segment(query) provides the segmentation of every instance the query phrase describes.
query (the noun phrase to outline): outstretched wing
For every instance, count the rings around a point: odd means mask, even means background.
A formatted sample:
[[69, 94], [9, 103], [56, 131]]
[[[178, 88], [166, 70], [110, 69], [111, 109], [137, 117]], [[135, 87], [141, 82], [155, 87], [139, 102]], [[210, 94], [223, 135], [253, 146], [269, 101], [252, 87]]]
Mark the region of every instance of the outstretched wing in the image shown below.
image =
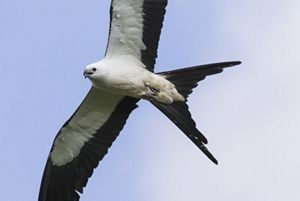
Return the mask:
[[129, 55], [141, 61], [145, 65], [148, 70], [153, 71], [154, 66], [157, 55], [157, 49], [164, 17], [167, 0], [113, 0], [111, 4], [110, 15], [110, 24], [109, 39], [106, 52], [106, 56], [123, 55]]
[[100, 160], [103, 158], [123, 127], [130, 113], [137, 107], [136, 103], [138, 99], [131, 98], [118, 95], [109, 94], [92, 88], [84, 100], [76, 111], [60, 130], [55, 139], [47, 161], [42, 180], [39, 196], [39, 201], [70, 201], [79, 200], [79, 196], [78, 192], [82, 193], [83, 189], [86, 185], [89, 177], [92, 175], [94, 168], [96, 168]]

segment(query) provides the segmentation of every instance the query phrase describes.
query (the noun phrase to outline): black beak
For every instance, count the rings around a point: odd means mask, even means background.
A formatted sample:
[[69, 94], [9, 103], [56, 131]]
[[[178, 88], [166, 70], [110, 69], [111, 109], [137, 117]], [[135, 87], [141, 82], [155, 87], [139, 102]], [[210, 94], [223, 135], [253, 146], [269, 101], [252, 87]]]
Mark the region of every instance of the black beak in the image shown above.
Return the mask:
[[89, 77], [90, 77], [91, 74], [92, 76], [93, 72], [87, 71], [88, 70], [84, 71], [83, 75], [85, 79]]

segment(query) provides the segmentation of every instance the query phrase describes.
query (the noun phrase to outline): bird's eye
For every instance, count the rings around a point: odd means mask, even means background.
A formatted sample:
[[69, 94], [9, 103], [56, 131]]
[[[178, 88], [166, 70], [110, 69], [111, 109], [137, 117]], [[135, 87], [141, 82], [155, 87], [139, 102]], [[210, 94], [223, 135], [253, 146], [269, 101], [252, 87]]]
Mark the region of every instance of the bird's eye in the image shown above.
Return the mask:
[[95, 73], [96, 69], [96, 68], [92, 68], [92, 69]]

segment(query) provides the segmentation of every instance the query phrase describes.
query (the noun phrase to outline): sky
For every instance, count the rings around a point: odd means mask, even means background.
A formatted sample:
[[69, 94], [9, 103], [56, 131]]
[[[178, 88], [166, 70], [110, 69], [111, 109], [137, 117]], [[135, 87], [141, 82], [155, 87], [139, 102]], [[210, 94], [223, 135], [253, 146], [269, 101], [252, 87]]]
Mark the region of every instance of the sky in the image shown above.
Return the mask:
[[[299, 18], [300, 2], [296, 0], [246, 0], [242, 1], [230, 0], [208, 1], [184, 0], [169, 1], [161, 37], [156, 68], [156, 72], [206, 63], [240, 59], [243, 63], [239, 66], [227, 69], [221, 74], [208, 77], [203, 81], [189, 98], [190, 109], [199, 129], [205, 134], [209, 142], [208, 147], [220, 162], [217, 166], [210, 162], [169, 120], [150, 104], [145, 101], [139, 102], [139, 108], [132, 113], [119, 137], [95, 171], [81, 197], [81, 201], [95, 201], [99, 200], [116, 201], [122, 200], [139, 201], [180, 201], [184, 200], [193, 201], [205, 200], [210, 201], [280, 201], [284, 200], [295, 201], [300, 200], [300, 155], [300, 108], [299, 77], [300, 27]], [[56, 0], [46, 1], [30, 0], [26, 1], [2, 0], [0, 4], [0, 66], [1, 70], [0, 89], [2, 93], [0, 100], [0, 120], [2, 127], [0, 145], [0, 186], [1, 200], [12, 201], [27, 201], [36, 200], [43, 171], [54, 137], [60, 128], [78, 106], [90, 88], [91, 83], [82, 76], [83, 69], [86, 65], [102, 58], [106, 47], [108, 25], [109, 1], [90, 0], [86, 1]]]

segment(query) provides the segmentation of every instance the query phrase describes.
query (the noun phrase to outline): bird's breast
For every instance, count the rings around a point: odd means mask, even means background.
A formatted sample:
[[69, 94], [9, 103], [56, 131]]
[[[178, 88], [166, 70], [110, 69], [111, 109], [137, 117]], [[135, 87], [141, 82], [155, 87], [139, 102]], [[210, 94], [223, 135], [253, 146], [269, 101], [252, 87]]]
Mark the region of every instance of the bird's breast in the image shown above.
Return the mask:
[[101, 90], [111, 93], [129, 96], [137, 98], [140, 98], [143, 94], [145, 90], [145, 80], [147, 80], [150, 72], [145, 69], [138, 66], [132, 66], [120, 65], [118, 66], [111, 66], [107, 69], [105, 69], [105, 75], [100, 76], [92, 78], [93, 86]]

